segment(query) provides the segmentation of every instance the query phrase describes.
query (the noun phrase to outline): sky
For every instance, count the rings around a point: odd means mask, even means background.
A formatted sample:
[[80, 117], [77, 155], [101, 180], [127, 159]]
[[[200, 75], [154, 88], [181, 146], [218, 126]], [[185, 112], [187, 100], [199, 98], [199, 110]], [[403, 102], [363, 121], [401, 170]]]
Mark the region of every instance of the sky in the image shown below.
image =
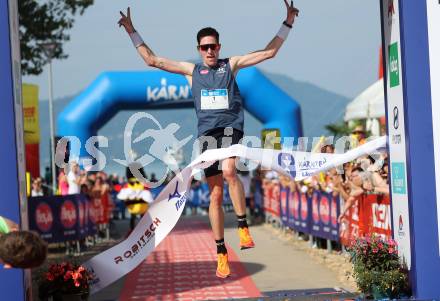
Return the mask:
[[[216, 1], [210, 0], [162, 1], [140, 0], [95, 0], [95, 4], [87, 9], [84, 15], [77, 17], [74, 26], [70, 31], [71, 39], [64, 46], [69, 59], [53, 61], [54, 91], [54, 98], [73, 95], [83, 90], [103, 71], [141, 70], [148, 68], [137, 54], [123, 28], [118, 27], [119, 12], [130, 6], [134, 25], [145, 41], [157, 55], [177, 60], [193, 60], [199, 58], [196, 49], [196, 33], [201, 27], [212, 26], [219, 30], [222, 47], [221, 57], [243, 54], [264, 48], [277, 32], [286, 15], [286, 9], [283, 0], [226, 0]], [[259, 65], [261, 69], [286, 75], [294, 79], [312, 83], [328, 90], [350, 98], [354, 97], [377, 80], [379, 49], [381, 41], [380, 28], [379, 1], [368, 0], [298, 0], [293, 3], [300, 10], [300, 14], [289, 37], [276, 57]], [[25, 76], [22, 81], [39, 85], [40, 89], [40, 99], [48, 99], [48, 76], [46, 67], [44, 72], [38, 76]]]

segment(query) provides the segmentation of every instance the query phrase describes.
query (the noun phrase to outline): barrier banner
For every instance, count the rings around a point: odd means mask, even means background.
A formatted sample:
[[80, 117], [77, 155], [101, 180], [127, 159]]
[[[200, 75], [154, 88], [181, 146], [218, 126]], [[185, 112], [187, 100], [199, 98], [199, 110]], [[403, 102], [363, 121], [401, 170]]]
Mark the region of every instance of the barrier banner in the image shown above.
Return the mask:
[[87, 206], [88, 201], [86, 197], [81, 197], [77, 199], [78, 219], [79, 237], [83, 238], [89, 235], [88, 228], [89, 223], [87, 217], [88, 219], [88, 213], [86, 213], [88, 207]]
[[299, 231], [300, 227], [300, 217], [299, 219], [300, 211], [300, 199], [299, 192], [297, 191], [289, 190], [289, 194], [288, 203], [289, 201], [288, 210], [288, 227], [293, 229], [297, 231]]
[[[286, 150], [281, 151], [268, 149], [254, 148], [250, 148], [239, 144], [226, 148], [209, 150], [203, 153], [180, 172], [169, 182], [159, 194], [147, 212], [126, 239], [115, 246], [95, 256], [83, 264], [95, 276], [91, 288], [92, 295], [132, 270], [140, 264], [168, 234], [176, 224], [179, 219], [187, 200], [193, 175], [197, 169], [205, 169], [216, 161], [232, 157], [239, 157], [259, 163], [263, 169], [270, 169], [294, 179], [300, 180], [313, 174], [327, 162], [334, 160], [344, 163], [341, 155], [317, 153], [297, 152]], [[306, 225], [309, 214], [307, 199], [305, 197], [305, 203], [302, 207], [301, 214]], [[372, 145], [367, 143], [360, 147], [362, 152]]]
[[333, 237], [329, 239], [336, 241], [339, 241], [339, 225], [338, 220], [337, 220], [340, 214], [341, 209], [340, 205], [341, 203], [339, 194], [338, 196], [331, 195], [331, 205], [330, 209], [331, 211], [330, 215], [331, 221], [331, 237]]
[[281, 221], [284, 226], [288, 226], [289, 225], [288, 216], [288, 208], [289, 198], [290, 188], [287, 186], [280, 186], [280, 215]]
[[311, 233], [311, 220], [312, 216], [311, 203], [311, 198], [308, 197], [306, 193], [299, 193], [299, 222], [298, 226], [297, 231], [309, 234]]
[[388, 196], [373, 194], [364, 195], [362, 199], [362, 206], [361, 210], [363, 211], [362, 218], [363, 216], [363, 221], [361, 224], [362, 228], [363, 228], [361, 232], [365, 235], [366, 234], [374, 234], [379, 235], [386, 239], [392, 238], [391, 219], [391, 215], [390, 200]]
[[340, 210], [339, 205], [339, 198], [332, 195], [332, 193], [327, 193], [319, 191], [315, 191], [312, 195], [311, 200], [312, 207], [311, 230], [311, 234], [314, 236], [326, 239], [337, 241], [339, 240], [339, 232], [337, 220], [338, 214]]
[[392, 238], [390, 201], [389, 196], [370, 194], [360, 196], [353, 206], [348, 210], [343, 221], [340, 226], [340, 239], [343, 244], [347, 246], [349, 245], [351, 240], [368, 235], [378, 235], [385, 239], [389, 239]]
[[353, 206], [346, 211], [344, 218], [340, 224], [339, 231], [340, 241], [344, 246], [349, 246], [352, 240], [359, 237], [359, 202], [360, 201], [356, 200]]
[[28, 202], [29, 222], [29, 229], [38, 232], [43, 239], [50, 243], [57, 242], [62, 242], [82, 239], [88, 235], [93, 235], [97, 232], [92, 232], [89, 228], [94, 221], [86, 218], [87, 214], [87, 209], [88, 199], [83, 195], [76, 195], [41, 197], [31, 197]]
[[85, 208], [86, 217], [88, 218], [84, 219], [87, 221], [86, 226], [87, 231], [88, 235], [92, 236], [96, 234], [98, 230], [98, 227], [99, 211], [96, 207], [93, 201], [92, 201], [88, 199], [85, 203], [86, 209]]

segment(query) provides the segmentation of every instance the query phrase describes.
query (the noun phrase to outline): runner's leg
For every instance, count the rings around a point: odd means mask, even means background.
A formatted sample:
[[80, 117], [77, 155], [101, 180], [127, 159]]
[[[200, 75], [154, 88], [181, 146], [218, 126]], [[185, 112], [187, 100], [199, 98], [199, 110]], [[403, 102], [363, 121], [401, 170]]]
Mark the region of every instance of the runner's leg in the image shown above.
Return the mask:
[[223, 176], [228, 183], [230, 196], [232, 201], [235, 212], [237, 216], [241, 216], [246, 214], [246, 208], [244, 191], [243, 186], [240, 180], [237, 175], [236, 171], [235, 162], [235, 158], [228, 158], [223, 160], [222, 165]]
[[223, 179], [221, 174], [218, 174], [207, 178], [207, 182], [209, 187], [210, 193], [209, 216], [210, 221], [215, 240], [219, 240], [224, 238], [224, 214], [222, 205], [223, 201]]

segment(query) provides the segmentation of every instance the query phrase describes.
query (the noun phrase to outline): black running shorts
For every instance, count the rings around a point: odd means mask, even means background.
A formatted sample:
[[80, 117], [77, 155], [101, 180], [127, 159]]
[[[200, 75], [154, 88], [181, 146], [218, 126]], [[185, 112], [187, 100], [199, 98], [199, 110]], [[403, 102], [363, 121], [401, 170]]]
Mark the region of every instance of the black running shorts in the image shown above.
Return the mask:
[[[239, 130], [231, 128], [217, 128], [212, 130], [211, 130], [206, 133], [202, 136], [198, 138], [200, 143], [201, 153], [209, 149], [226, 148], [230, 146], [235, 144], [239, 144], [241, 139], [243, 138], [243, 132]], [[214, 164], [204, 170], [205, 176], [206, 178], [217, 175], [222, 173], [221, 168], [218, 160]], [[213, 137], [217, 143], [208, 143], [204, 137]], [[226, 140], [224, 142], [225, 145], [222, 145], [222, 140]]]

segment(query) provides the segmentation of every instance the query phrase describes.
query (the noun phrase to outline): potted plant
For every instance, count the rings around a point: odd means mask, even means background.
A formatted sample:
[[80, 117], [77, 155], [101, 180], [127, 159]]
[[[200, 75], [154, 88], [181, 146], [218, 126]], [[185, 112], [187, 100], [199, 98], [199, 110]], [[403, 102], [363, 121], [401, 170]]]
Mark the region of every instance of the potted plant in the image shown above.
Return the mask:
[[410, 295], [410, 290], [408, 278], [408, 271], [405, 265], [401, 261], [398, 255], [396, 242], [393, 240], [384, 240], [378, 236], [368, 236], [354, 240], [348, 250], [351, 256], [351, 261], [353, 264], [353, 275], [360, 291], [368, 297], [373, 297], [374, 299], [397, 298]]
[[43, 279], [41, 279], [39, 287], [39, 296], [41, 300], [66, 301], [83, 301], [88, 299], [90, 288], [89, 284], [92, 279], [92, 274], [88, 272], [86, 268], [80, 265], [67, 262], [65, 262], [58, 264], [51, 264], [48, 270], [43, 275]]

